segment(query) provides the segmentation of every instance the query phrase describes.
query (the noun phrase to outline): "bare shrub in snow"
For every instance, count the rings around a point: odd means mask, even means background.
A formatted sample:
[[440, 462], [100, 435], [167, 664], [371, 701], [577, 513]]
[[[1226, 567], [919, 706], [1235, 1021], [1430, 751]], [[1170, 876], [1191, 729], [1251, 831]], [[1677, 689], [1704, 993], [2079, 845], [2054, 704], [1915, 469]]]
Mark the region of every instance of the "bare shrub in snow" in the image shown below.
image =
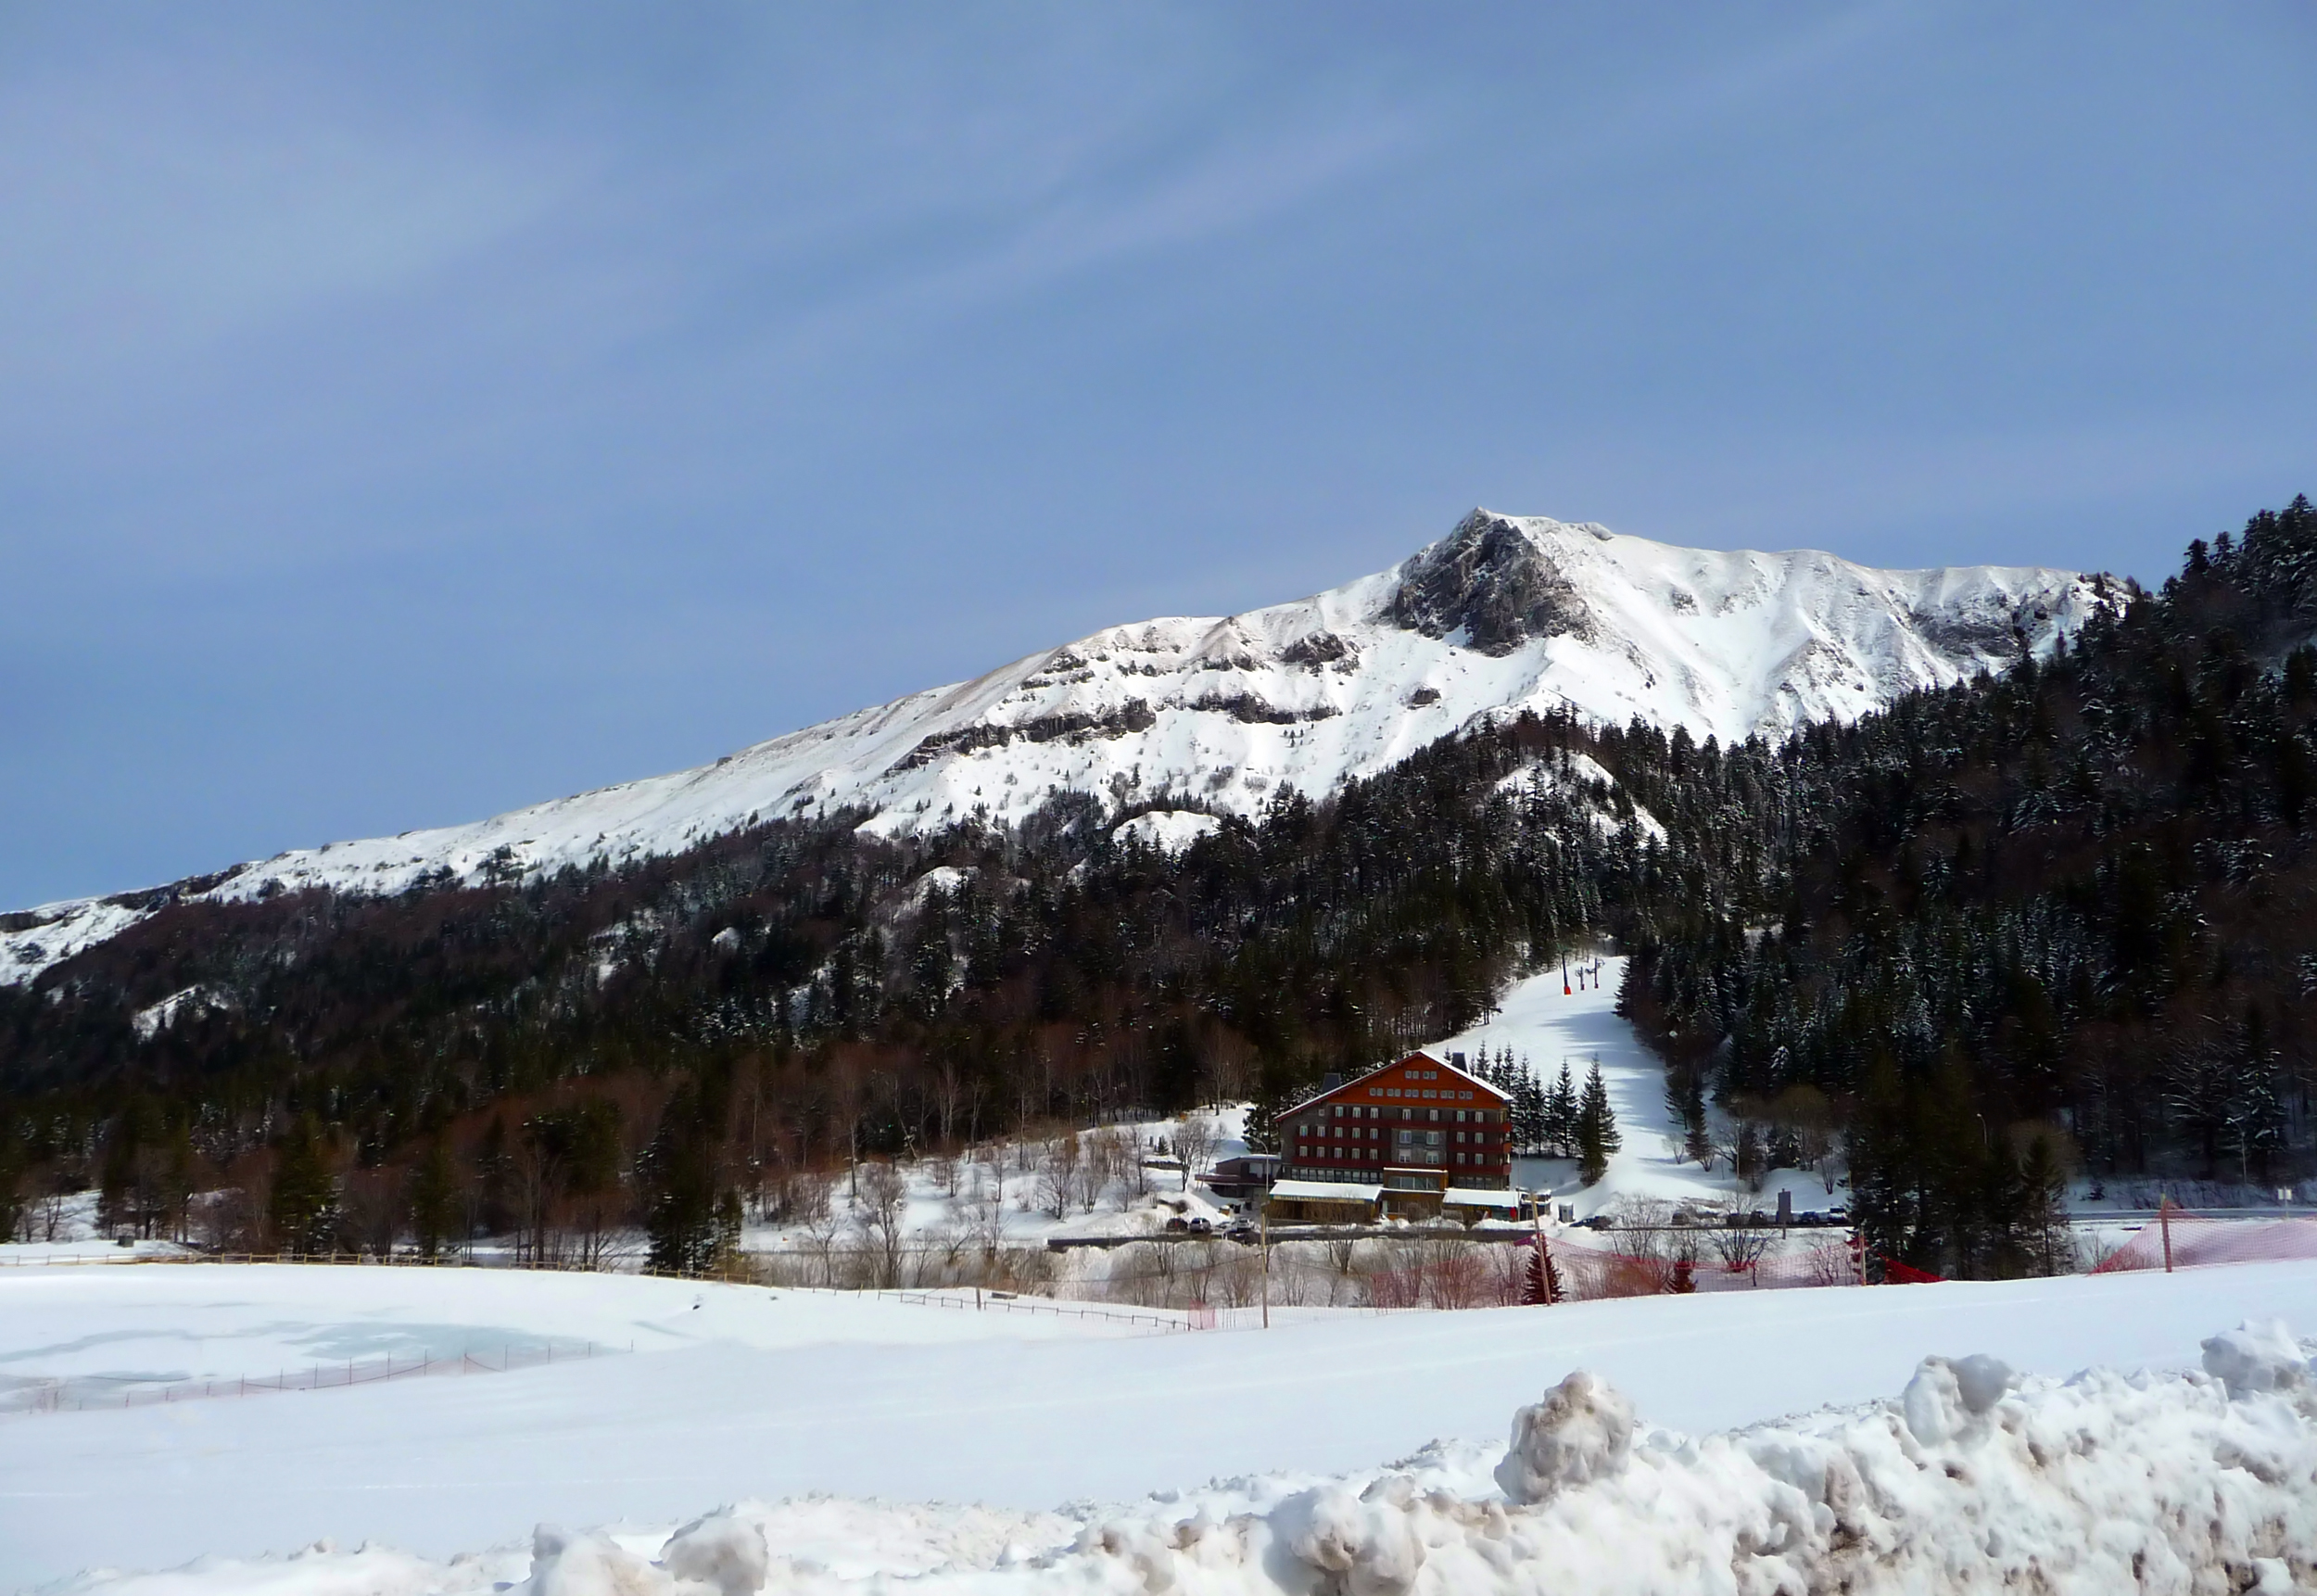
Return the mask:
[[1831, 1237], [1820, 1237], [1810, 1244], [1804, 1255], [1804, 1264], [1810, 1283], [1815, 1286], [1837, 1286], [1856, 1283], [1856, 1273], [1848, 1245], [1843, 1241]]
[[1533, 1248], [1494, 1242], [1485, 1248], [1488, 1283], [1485, 1300], [1497, 1305], [1516, 1305], [1523, 1301]]
[[937, 1154], [926, 1159], [924, 1165], [934, 1189], [945, 1196], [956, 1196], [959, 1179], [959, 1159], [948, 1154]]
[[204, 1195], [190, 1207], [194, 1239], [212, 1253], [249, 1250], [253, 1245], [261, 1210], [248, 1190], [239, 1185], [229, 1185]]
[[1209, 1273], [1210, 1293], [1204, 1300], [1233, 1308], [1254, 1306], [1260, 1298], [1262, 1287], [1260, 1250], [1224, 1244], [1202, 1244], [1217, 1260]]
[[830, 1183], [825, 1175], [810, 1171], [795, 1170], [783, 1172], [768, 1188], [766, 1218], [780, 1222], [807, 1225], [829, 1213], [831, 1199]]
[[985, 1254], [994, 1255], [1003, 1244], [1005, 1229], [1004, 1176], [1002, 1157], [975, 1164], [969, 1187], [958, 1205], [968, 1234]]
[[1162, 1243], [1143, 1243], [1122, 1250], [1113, 1260], [1104, 1293], [1113, 1300], [1151, 1307], [1172, 1306], [1171, 1292], [1175, 1278], [1173, 1246]]
[[1419, 1296], [1430, 1307], [1444, 1310], [1459, 1310], [1479, 1306], [1485, 1300], [1490, 1278], [1477, 1244], [1448, 1239], [1429, 1238], [1416, 1244], [1416, 1266], [1419, 1272]]
[[1704, 1234], [1707, 1245], [1725, 1271], [1735, 1273], [1750, 1271], [1759, 1264], [1776, 1238], [1775, 1227], [1754, 1220], [1751, 1209], [1729, 1205], [1716, 1211]]
[[1611, 1210], [1618, 1225], [1614, 1244], [1617, 1251], [1604, 1266], [1602, 1295], [1643, 1295], [1671, 1292], [1680, 1288], [1685, 1276], [1692, 1276], [1705, 1248], [1700, 1227], [1677, 1222], [1682, 1213], [1672, 1201], [1659, 1198], [1630, 1196], [1619, 1198]]
[[816, 1210], [802, 1216], [800, 1223], [807, 1251], [819, 1262], [820, 1286], [827, 1287], [835, 1286], [835, 1242], [844, 1224], [832, 1202], [824, 1200]]
[[954, 1224], [939, 1221], [919, 1233], [918, 1245], [909, 1250], [908, 1256], [914, 1265], [908, 1283], [924, 1287], [969, 1283], [970, 1274], [979, 1273], [968, 1270], [966, 1257], [969, 1237]]

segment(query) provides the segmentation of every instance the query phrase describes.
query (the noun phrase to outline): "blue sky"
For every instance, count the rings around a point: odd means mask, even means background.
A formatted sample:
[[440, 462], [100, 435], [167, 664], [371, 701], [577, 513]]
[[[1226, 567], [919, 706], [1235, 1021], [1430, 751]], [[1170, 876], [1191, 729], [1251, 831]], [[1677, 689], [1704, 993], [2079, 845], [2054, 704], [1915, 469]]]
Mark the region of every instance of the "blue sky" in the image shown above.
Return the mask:
[[2184, 543], [2317, 485], [2316, 7], [1923, 5], [1502, 6], [0, 6], [0, 907], [151, 883], [295, 845], [456, 820], [671, 767], [1146, 614], [1223, 612], [1298, 595], [1393, 564], [1478, 503], [1714, 547], [1821, 547], [1875, 564], [2043, 563], [2163, 576]]

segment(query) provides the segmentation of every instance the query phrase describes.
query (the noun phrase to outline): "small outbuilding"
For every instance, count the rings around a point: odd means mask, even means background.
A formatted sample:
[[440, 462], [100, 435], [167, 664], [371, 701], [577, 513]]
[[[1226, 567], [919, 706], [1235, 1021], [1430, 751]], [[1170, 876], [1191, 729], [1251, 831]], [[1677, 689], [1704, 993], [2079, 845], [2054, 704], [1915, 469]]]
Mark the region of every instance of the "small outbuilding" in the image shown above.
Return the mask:
[[1523, 1206], [1522, 1194], [1516, 1190], [1450, 1187], [1441, 1194], [1441, 1210], [1444, 1217], [1468, 1224], [1484, 1220], [1516, 1221], [1521, 1218]]
[[1272, 1223], [1363, 1224], [1374, 1222], [1378, 1216], [1383, 1192], [1381, 1185], [1348, 1182], [1281, 1179], [1272, 1184], [1265, 1209], [1265, 1218]]

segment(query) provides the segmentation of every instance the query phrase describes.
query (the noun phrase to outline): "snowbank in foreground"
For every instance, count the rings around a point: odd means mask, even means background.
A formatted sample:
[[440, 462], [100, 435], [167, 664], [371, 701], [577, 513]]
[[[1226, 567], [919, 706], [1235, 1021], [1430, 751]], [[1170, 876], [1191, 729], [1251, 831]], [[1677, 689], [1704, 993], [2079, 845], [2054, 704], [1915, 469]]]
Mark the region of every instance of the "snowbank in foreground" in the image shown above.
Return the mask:
[[[1078, 1519], [826, 1501], [718, 1511], [666, 1535], [536, 1532], [531, 1546], [433, 1564], [370, 1548], [255, 1563], [203, 1564], [162, 1577], [86, 1576], [65, 1589], [110, 1596], [485, 1592], [519, 1577], [519, 1596], [746, 1596], [762, 1589], [835, 1595], [903, 1575], [926, 1592], [1219, 1596], [1475, 1596], [1488, 1592], [1662, 1592], [2291, 1591], [2317, 1579], [2317, 1385], [2307, 1358], [2280, 1323], [2250, 1324], [2204, 1343], [2203, 1374], [2158, 1375], [2090, 1371], [2063, 1382], [2022, 1379], [1992, 1357], [1926, 1358], [1896, 1400], [1697, 1439], [1639, 1425], [1622, 1395], [1581, 1371], [1514, 1415], [1507, 1449], [1443, 1444], [1382, 1472], [1325, 1481], [1251, 1479]], [[831, 1538], [858, 1548], [855, 1556], [829, 1556]]]

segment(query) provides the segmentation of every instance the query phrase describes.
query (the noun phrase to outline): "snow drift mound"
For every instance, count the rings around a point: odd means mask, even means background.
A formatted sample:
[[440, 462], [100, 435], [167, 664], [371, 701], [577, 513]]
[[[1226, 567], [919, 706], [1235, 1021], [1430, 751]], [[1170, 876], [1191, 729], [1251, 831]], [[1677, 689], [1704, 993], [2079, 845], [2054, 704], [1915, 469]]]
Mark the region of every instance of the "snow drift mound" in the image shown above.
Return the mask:
[[1636, 1435], [1629, 1406], [1607, 1385], [1580, 1370], [1513, 1420], [1512, 1444], [1496, 1474], [1504, 1497], [1462, 1497], [1400, 1472], [1295, 1493], [1265, 1513], [1223, 1520], [1125, 1521], [1091, 1529], [1053, 1571], [1087, 1589], [1399, 1596], [1416, 1592], [1669, 1592], [2287, 1591], [2317, 1580], [2317, 1404], [2307, 1359], [2280, 1324], [2247, 1325], [2205, 1344], [2206, 1374], [2155, 1376], [2096, 1372], [2027, 1386], [1994, 1358], [1926, 1359], [1896, 1402], [1696, 1440], [1662, 1431]]
[[[326, 1547], [261, 1564], [205, 1561], [166, 1577], [93, 1574], [57, 1589], [84, 1596], [213, 1596], [260, 1589], [277, 1596], [751, 1596], [761, 1590], [833, 1595], [908, 1585], [925, 1596], [1481, 1596], [1868, 1593], [2287, 1592], [2317, 1587], [2317, 1387], [2306, 1352], [2279, 1323], [2249, 1324], [2204, 1342], [2202, 1373], [2024, 1379], [1994, 1357], [1926, 1358], [1896, 1399], [1699, 1438], [1646, 1427], [1608, 1383], [1579, 1370], [1516, 1415], [1504, 1450], [1446, 1442], [1374, 1474], [1317, 1482], [1260, 1476], [1153, 1500], [1135, 1512], [1076, 1510], [1065, 1520], [943, 1527], [984, 1510], [816, 1501], [722, 1509], [665, 1536], [538, 1528], [527, 1553], [513, 1548], [436, 1565], [371, 1548], [343, 1554]], [[844, 1514], [845, 1555], [816, 1554], [799, 1510]]]

